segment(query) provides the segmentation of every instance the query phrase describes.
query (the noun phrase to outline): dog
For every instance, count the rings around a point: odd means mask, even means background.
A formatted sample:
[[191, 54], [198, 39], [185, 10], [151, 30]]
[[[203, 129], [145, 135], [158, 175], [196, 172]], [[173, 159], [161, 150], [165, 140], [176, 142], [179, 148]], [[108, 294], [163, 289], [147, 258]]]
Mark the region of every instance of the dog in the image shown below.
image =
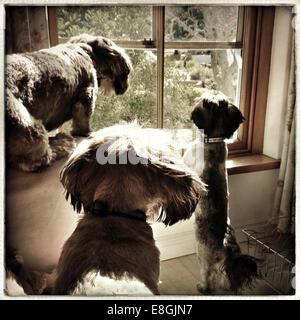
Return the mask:
[[7, 55], [6, 66], [6, 115], [7, 161], [9, 165], [17, 167], [26, 172], [33, 172], [51, 164], [55, 160], [68, 156], [74, 149], [75, 145], [71, 137], [63, 133], [49, 140], [47, 132], [56, 129], [67, 121], [72, 119], [72, 136], [88, 136], [90, 132], [89, 120], [94, 111], [97, 95], [108, 96], [114, 92], [117, 96], [125, 93], [129, 85], [128, 75], [132, 69], [130, 59], [123, 50], [110, 40], [100, 36], [96, 37], [84, 34], [71, 38], [67, 43], [58, 45], [49, 49], [45, 49], [34, 52]]
[[137, 123], [117, 125], [100, 130], [81, 142], [75, 150], [61, 172], [61, 181], [66, 191], [66, 198], [70, 200], [73, 207], [79, 214], [83, 208], [83, 213], [74, 232], [64, 244], [56, 270], [57, 276], [53, 291], [53, 295], [158, 295], [160, 250], [156, 247], [150, 223], [154, 221], [161, 221], [167, 226], [191, 217], [199, 199], [205, 191], [205, 186], [197, 176], [184, 164], [182, 155], [176, 148], [176, 142], [169, 134], [158, 129], [141, 128]]
[[[204, 165], [201, 172], [197, 172], [200, 176], [202, 180], [207, 186], [208, 191], [207, 195], [200, 200], [195, 211], [195, 227], [197, 247], [197, 255], [200, 271], [200, 281], [197, 287], [199, 292], [205, 294], [214, 294], [229, 291], [237, 293], [245, 286], [250, 286], [253, 280], [258, 277], [256, 259], [248, 255], [242, 254], [239, 246], [236, 240], [233, 229], [230, 225], [228, 202], [228, 180], [226, 166], [226, 160], [228, 152], [225, 139], [230, 138], [244, 120], [243, 116], [237, 107], [230, 103], [227, 97], [221, 93], [214, 95], [205, 92], [198, 100], [194, 109], [191, 114], [191, 118], [199, 129], [204, 130]], [[185, 155], [185, 163], [190, 162], [189, 157], [191, 153], [187, 151]]]
[[23, 257], [18, 251], [10, 247], [7, 247], [5, 253], [5, 260], [6, 282], [4, 291], [6, 295], [11, 296], [41, 295], [47, 286], [47, 278], [45, 273], [40, 271], [32, 270], [25, 266]]

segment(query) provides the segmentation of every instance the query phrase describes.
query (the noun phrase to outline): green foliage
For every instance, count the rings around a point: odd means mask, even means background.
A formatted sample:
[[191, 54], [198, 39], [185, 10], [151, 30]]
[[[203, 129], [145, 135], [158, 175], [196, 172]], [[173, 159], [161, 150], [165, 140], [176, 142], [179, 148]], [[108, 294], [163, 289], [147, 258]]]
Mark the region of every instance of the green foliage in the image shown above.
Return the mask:
[[132, 6], [128, 7], [124, 6], [112, 6], [90, 7], [75, 7], [60, 7], [58, 11], [58, 21], [59, 37], [69, 37], [83, 33], [87, 33], [95, 36], [100, 35], [117, 40], [141, 40], [147, 37], [151, 37], [152, 31], [152, 19], [151, 15], [152, 11], [152, 7], [142, 6]]
[[[133, 70], [130, 76], [130, 87], [123, 96], [98, 97], [95, 109], [91, 122], [92, 131], [112, 125], [121, 121], [131, 121], [136, 119], [145, 126], [152, 127], [157, 127], [157, 91], [156, 87], [157, 79], [156, 50], [126, 50], [132, 62]], [[117, 40], [139, 40], [152, 37], [152, 8], [145, 6], [127, 7], [123, 6], [109, 7], [61, 7], [58, 11], [58, 28], [60, 37], [69, 37], [83, 33], [88, 33], [94, 35], [100, 35]], [[194, 105], [194, 100], [204, 92], [215, 89], [216, 85], [212, 68], [206, 67], [190, 59], [184, 62], [183, 57], [189, 52], [182, 50], [169, 50], [165, 55], [164, 94], [164, 126], [168, 128], [187, 128], [191, 126], [190, 115]], [[166, 39], [193, 39], [203, 37], [205, 29], [203, 14], [199, 7], [168, 7], [166, 14]], [[64, 128], [70, 129], [70, 123]], [[194, 51], [193, 55], [202, 53]]]
[[136, 119], [145, 126], [156, 127], [156, 56], [151, 51], [133, 50], [127, 50], [133, 65], [133, 70], [130, 76], [130, 86], [127, 92], [123, 96], [100, 97], [97, 99], [95, 112], [94, 113], [91, 124], [92, 129], [95, 130], [111, 125], [120, 121], [130, 121]]
[[164, 124], [166, 128], [187, 128], [191, 127], [190, 114], [193, 109], [195, 103], [195, 99], [208, 90], [213, 89], [213, 85], [204, 89], [196, 83], [200, 81], [192, 81], [191, 74], [198, 72], [201, 72], [201, 79], [207, 81], [205, 82], [214, 84], [212, 70], [208, 67], [204, 67], [193, 61], [187, 61], [185, 68], [183, 60], [174, 62], [173, 53], [169, 53], [165, 55], [165, 71], [164, 94], [164, 104], [165, 108], [164, 119]]
[[[134, 69], [130, 75], [130, 87], [124, 95], [119, 96], [103, 97], [99, 96], [96, 102], [95, 110], [91, 120], [91, 129], [95, 131], [100, 129], [120, 122], [121, 121], [132, 121], [136, 119], [142, 124], [147, 127], [157, 127], [156, 94], [156, 58], [155, 51], [133, 50], [126, 50], [126, 51], [130, 58]], [[72, 128], [70, 123], [64, 127], [67, 132]]]
[[201, 8], [197, 7], [187, 6], [176, 6], [172, 7], [167, 7], [166, 12], [166, 40], [197, 40], [201, 39], [204, 35], [204, 31], [203, 14]]

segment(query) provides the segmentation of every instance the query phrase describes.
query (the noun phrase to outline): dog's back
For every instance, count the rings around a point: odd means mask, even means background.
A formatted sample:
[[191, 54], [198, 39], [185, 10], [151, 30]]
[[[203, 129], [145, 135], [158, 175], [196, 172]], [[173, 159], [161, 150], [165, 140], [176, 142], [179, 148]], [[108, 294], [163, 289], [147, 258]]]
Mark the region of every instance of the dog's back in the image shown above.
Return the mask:
[[159, 273], [159, 252], [155, 245], [151, 227], [144, 221], [139, 221], [130, 218], [118, 216], [104, 216], [91, 214], [83, 217], [74, 232], [65, 244], [57, 267], [58, 276], [53, 293], [58, 295], [67, 294], [87, 295], [92, 294], [104, 295], [109, 294], [129, 294], [138, 292], [142, 294], [152, 294], [158, 292], [157, 286]]
[[[34, 52], [8, 55], [6, 69], [6, 79], [7, 87], [11, 92], [15, 98], [20, 100], [34, 118], [41, 120], [45, 127], [49, 131], [55, 129], [66, 121], [72, 118], [71, 106], [78, 98], [80, 87], [93, 82], [92, 76], [89, 71], [93, 66], [92, 61], [86, 51], [81, 48], [78, 44], [68, 44], [66, 45], [59, 45], [55, 47]], [[18, 106], [14, 104], [14, 109]]]

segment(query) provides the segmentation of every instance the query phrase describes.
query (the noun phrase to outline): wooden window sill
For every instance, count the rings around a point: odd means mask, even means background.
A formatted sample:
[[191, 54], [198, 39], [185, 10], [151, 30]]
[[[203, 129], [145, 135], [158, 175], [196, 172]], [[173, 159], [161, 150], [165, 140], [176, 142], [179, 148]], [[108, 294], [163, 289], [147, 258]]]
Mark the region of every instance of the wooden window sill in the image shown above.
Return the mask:
[[226, 163], [229, 175], [259, 171], [275, 169], [280, 167], [280, 160], [276, 159], [260, 154], [247, 154], [249, 155], [233, 156], [229, 155], [228, 159]]

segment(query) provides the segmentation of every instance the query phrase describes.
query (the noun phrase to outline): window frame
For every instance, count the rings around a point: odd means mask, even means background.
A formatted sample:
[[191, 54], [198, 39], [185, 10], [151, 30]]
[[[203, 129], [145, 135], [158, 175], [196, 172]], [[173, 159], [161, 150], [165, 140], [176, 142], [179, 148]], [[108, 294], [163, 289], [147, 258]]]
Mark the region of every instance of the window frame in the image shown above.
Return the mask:
[[[157, 49], [157, 128], [163, 128], [164, 110], [164, 59], [165, 49], [241, 49], [243, 62], [241, 86], [240, 99], [240, 109], [246, 119], [243, 124], [238, 130], [238, 139], [228, 145], [229, 153], [231, 157], [250, 154], [261, 154], [263, 150], [264, 129], [268, 89], [271, 55], [273, 27], [274, 23], [275, 7], [239, 6], [237, 28], [236, 42], [209, 42], [165, 41], [164, 36], [165, 14], [165, 6], [152, 6], [152, 38], [142, 41], [125, 41], [113, 40], [116, 44], [125, 49]], [[49, 33], [51, 46], [66, 42], [68, 40], [63, 38], [58, 39], [57, 14], [57, 7], [51, 7], [48, 8]]]

